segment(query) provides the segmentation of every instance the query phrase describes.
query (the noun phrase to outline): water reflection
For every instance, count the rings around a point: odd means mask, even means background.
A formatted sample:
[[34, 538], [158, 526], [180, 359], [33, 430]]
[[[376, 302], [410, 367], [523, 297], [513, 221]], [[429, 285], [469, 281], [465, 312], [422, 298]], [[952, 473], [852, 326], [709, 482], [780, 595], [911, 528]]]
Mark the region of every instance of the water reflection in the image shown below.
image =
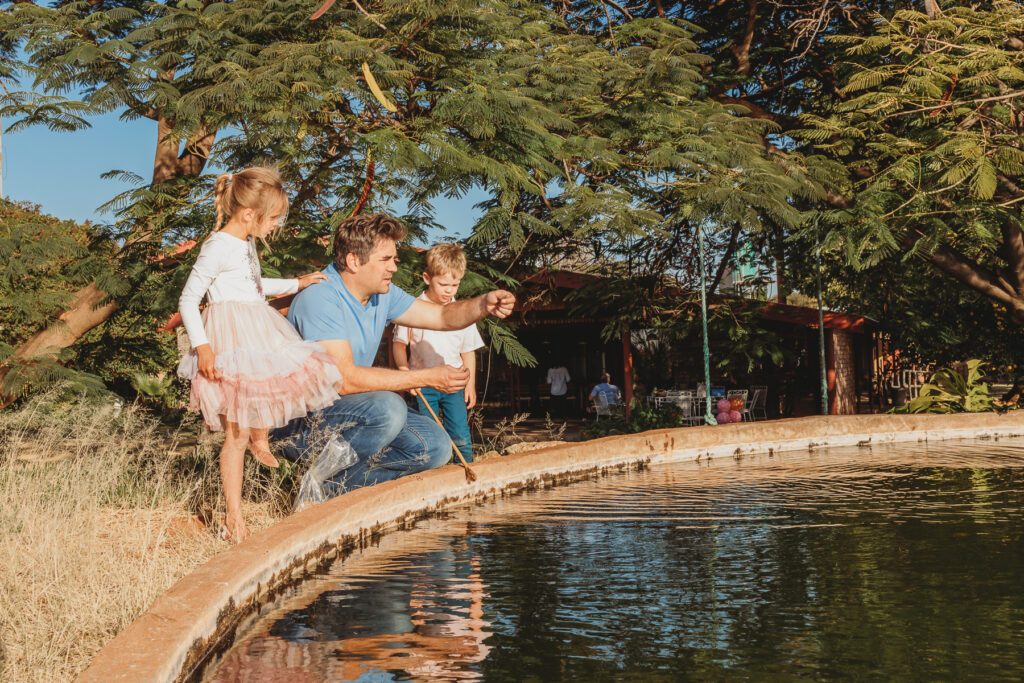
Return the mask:
[[646, 680], [812, 676], [818, 678], [1018, 678], [1024, 675], [1024, 480], [1024, 447], [1000, 442], [841, 449], [667, 466], [478, 506], [383, 539], [378, 546], [357, 553], [281, 598], [223, 658], [211, 681], [421, 680], [631, 678]]
[[[355, 558], [345, 563], [344, 580], [314, 581], [319, 589], [301, 611], [288, 610], [271, 618], [266, 634], [235, 649], [219, 668], [215, 681], [406, 680], [414, 679], [477, 680], [481, 674], [471, 666], [485, 659], [490, 649], [484, 642], [489, 624], [483, 619], [483, 601], [487, 590], [480, 576], [479, 561], [463, 542], [435, 537], [433, 543], [420, 543], [413, 557]], [[302, 595], [311, 595], [311, 585], [304, 585]]]

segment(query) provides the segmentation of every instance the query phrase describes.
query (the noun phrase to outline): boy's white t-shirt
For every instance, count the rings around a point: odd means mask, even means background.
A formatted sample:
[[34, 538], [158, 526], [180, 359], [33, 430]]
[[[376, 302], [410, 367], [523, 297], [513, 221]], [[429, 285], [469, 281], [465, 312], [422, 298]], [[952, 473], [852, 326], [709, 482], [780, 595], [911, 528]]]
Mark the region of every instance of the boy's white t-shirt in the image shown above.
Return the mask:
[[[484, 344], [475, 323], [461, 330], [449, 331], [426, 330], [395, 325], [393, 341], [408, 344], [409, 369], [424, 369], [445, 364], [457, 368], [462, 367], [463, 363], [461, 353], [470, 352], [482, 347]], [[419, 299], [428, 300], [424, 292]]]

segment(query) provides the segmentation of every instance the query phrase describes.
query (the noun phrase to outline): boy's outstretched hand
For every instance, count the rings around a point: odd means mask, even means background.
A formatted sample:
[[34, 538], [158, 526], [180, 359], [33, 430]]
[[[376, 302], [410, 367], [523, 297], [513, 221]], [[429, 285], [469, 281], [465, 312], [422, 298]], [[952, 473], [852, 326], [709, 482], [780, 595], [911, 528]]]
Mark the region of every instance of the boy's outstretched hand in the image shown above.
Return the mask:
[[505, 318], [511, 314], [515, 304], [515, 296], [510, 292], [503, 290], [494, 290], [484, 296], [484, 306], [487, 314], [493, 315], [498, 318]]

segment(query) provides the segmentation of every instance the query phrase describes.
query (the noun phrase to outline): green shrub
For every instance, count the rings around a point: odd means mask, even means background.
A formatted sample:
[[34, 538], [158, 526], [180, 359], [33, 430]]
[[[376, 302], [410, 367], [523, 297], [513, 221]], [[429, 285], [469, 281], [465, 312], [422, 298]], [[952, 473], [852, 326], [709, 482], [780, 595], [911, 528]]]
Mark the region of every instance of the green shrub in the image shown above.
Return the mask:
[[973, 359], [967, 362], [967, 378], [951, 368], [943, 368], [934, 373], [928, 382], [923, 385], [919, 395], [903, 406], [895, 408], [891, 412], [917, 414], [924, 413], [943, 414], [965, 412], [983, 412], [996, 410], [996, 406], [986, 383], [982, 381], [984, 364], [979, 359]]
[[679, 408], [673, 404], [660, 408], [641, 407], [633, 410], [628, 421], [620, 414], [598, 420], [590, 424], [585, 425], [581, 430], [581, 436], [585, 439], [598, 438], [611, 435], [636, 433], [651, 430], [684, 426], [683, 416]]

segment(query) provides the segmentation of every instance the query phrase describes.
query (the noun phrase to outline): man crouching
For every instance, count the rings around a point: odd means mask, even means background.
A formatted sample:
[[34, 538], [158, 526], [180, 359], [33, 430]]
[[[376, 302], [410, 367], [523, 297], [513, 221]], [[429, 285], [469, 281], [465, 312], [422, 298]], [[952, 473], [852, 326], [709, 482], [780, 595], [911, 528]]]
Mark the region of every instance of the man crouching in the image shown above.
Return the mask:
[[409, 409], [396, 392], [427, 387], [447, 394], [463, 390], [470, 376], [469, 369], [444, 365], [411, 371], [372, 367], [385, 327], [393, 321], [406, 327], [445, 331], [462, 329], [490, 315], [505, 319], [512, 311], [516, 297], [503, 289], [444, 305], [416, 298], [390, 283], [397, 268], [397, 244], [408, 232], [399, 220], [383, 214], [358, 215], [341, 222], [334, 234], [334, 262], [323, 271], [328, 280], [307, 287], [295, 297], [287, 317], [305, 340], [318, 341], [337, 364], [342, 377], [340, 396], [333, 404], [270, 433], [286, 458], [302, 462], [316, 456], [326, 434], [343, 438], [356, 454], [356, 462], [324, 482], [325, 494], [332, 496], [363, 486], [379, 483], [446, 464], [452, 455], [449, 437], [432, 419]]

